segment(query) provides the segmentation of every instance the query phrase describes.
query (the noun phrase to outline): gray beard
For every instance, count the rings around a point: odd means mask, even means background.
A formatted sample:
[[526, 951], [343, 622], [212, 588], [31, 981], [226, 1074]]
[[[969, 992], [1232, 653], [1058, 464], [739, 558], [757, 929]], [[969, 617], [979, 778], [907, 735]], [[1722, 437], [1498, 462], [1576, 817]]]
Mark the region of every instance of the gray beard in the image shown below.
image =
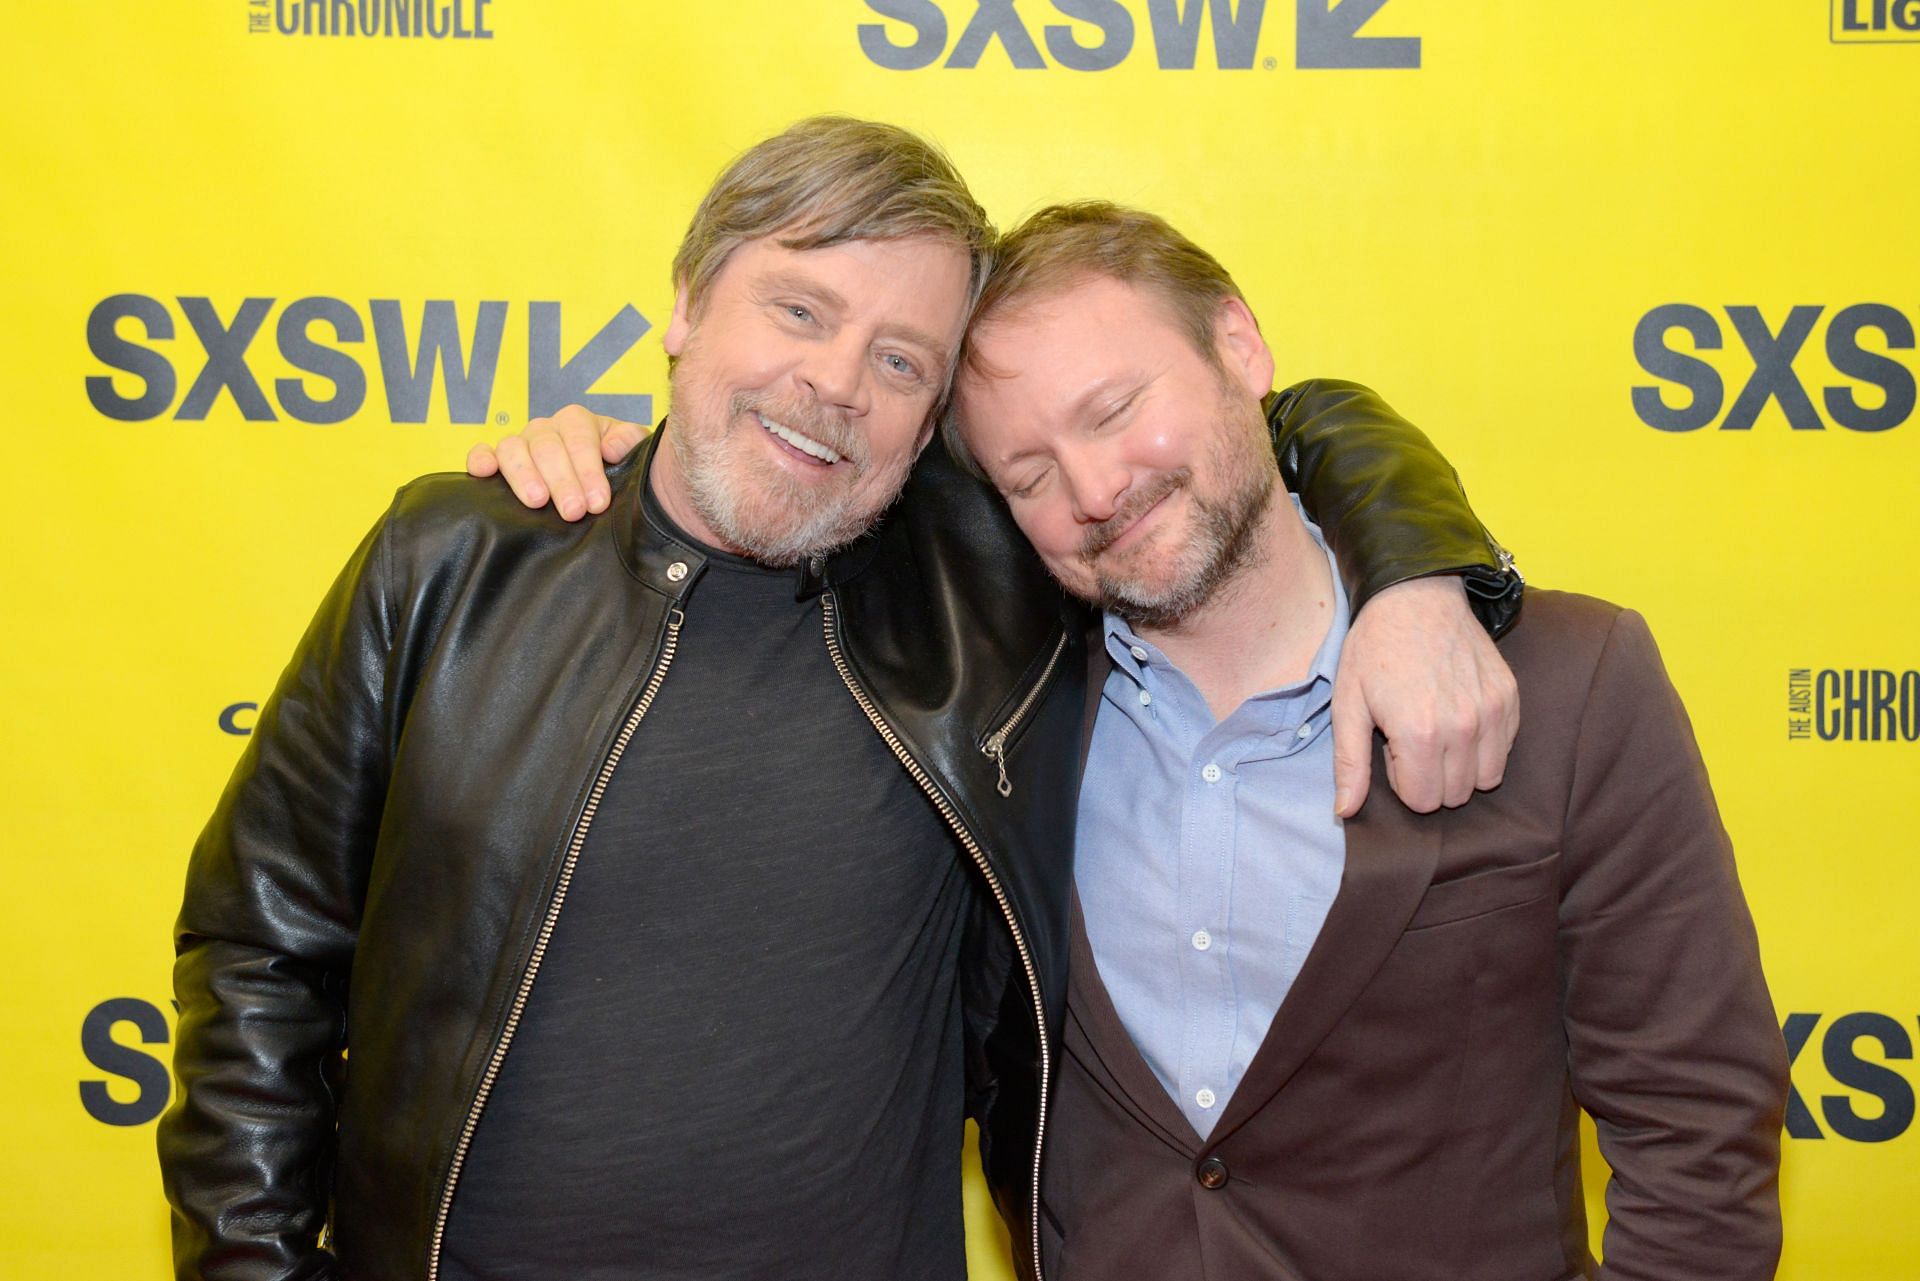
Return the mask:
[[[715, 436], [710, 429], [667, 430], [666, 435], [694, 510], [721, 539], [763, 565], [786, 569], [839, 551], [870, 530], [902, 490], [911, 458], [891, 480], [889, 500], [879, 510], [865, 511], [853, 492], [822, 496], [773, 466], [740, 469], [728, 465], [725, 454], [726, 435]], [[867, 467], [866, 446], [843, 427], [836, 430], [807, 421], [815, 431], [863, 473]], [[723, 434], [753, 405], [752, 398], [735, 396], [727, 402]], [[676, 405], [683, 405], [679, 375], [683, 366], [675, 369], [671, 383]], [[731, 430], [764, 430], [756, 425]], [[699, 406], [699, 396], [688, 400]]]

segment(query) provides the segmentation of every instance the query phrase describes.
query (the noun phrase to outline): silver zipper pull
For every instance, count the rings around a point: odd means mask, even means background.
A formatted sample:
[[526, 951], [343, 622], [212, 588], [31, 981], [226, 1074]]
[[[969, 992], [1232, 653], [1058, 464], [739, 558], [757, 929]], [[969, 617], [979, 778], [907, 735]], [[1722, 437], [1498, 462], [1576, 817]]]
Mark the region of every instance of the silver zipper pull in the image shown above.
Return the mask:
[[982, 748], [983, 753], [996, 762], [999, 770], [997, 789], [1001, 797], [1009, 797], [1013, 789], [1006, 768], [1004, 749], [1004, 734], [995, 734]]

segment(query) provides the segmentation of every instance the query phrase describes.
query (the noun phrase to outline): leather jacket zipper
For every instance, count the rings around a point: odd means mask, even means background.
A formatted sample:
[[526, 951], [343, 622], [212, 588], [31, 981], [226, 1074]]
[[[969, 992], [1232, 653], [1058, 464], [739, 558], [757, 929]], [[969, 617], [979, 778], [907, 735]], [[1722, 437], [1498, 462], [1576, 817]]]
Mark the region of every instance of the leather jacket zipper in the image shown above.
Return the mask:
[[1013, 790], [1006, 768], [1006, 750], [1011, 736], [1037, 701], [1048, 684], [1068, 641], [1068, 634], [1063, 631], [1040, 677], [1005, 722], [982, 742], [980, 750], [997, 764], [999, 773], [997, 789], [1002, 798], [1010, 796]]
[[673, 659], [684, 614], [677, 608], [670, 610], [662, 649], [641, 693], [605, 759], [575, 825], [557, 881], [500, 1038], [494, 1048], [460, 1132], [435, 1217], [426, 1274], [427, 1281], [437, 1281], [441, 1252], [454, 1192], [480, 1118], [520, 1022], [569, 889], [571, 879], [607, 784], [661, 685]]
[[[937, 809], [982, 874], [1009, 927], [1028, 982], [1035, 1018], [1041, 1066], [1032, 1179], [1032, 1259], [1036, 1281], [1042, 1281], [1040, 1239], [1040, 1174], [1050, 1086], [1051, 1060], [1037, 971], [1007, 895], [976, 840], [966, 828], [954, 807], [880, 714], [878, 708], [857, 682], [840, 646], [837, 631], [837, 599], [832, 589], [821, 594], [825, 640], [832, 662], [855, 701], [905, 769]], [[1025, 712], [1035, 696], [1031, 694], [1000, 732], [1010, 729]], [[1046, 684], [1045, 674], [1034, 693]]]

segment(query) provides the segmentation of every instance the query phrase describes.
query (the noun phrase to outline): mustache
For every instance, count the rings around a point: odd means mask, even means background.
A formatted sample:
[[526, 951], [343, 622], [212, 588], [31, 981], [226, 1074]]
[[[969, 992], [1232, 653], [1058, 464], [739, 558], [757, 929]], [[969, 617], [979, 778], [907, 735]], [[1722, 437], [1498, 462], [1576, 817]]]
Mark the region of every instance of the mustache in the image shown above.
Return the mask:
[[1112, 517], [1091, 526], [1084, 532], [1079, 555], [1082, 560], [1090, 563], [1117, 541], [1140, 516], [1175, 491], [1191, 483], [1192, 469], [1183, 467], [1160, 475], [1151, 483], [1133, 491]]
[[803, 434], [833, 450], [858, 468], [863, 468], [868, 461], [865, 438], [844, 416], [828, 412], [816, 403], [786, 402], [748, 393], [737, 393], [730, 398], [730, 410], [735, 418], [751, 413], [756, 413]]

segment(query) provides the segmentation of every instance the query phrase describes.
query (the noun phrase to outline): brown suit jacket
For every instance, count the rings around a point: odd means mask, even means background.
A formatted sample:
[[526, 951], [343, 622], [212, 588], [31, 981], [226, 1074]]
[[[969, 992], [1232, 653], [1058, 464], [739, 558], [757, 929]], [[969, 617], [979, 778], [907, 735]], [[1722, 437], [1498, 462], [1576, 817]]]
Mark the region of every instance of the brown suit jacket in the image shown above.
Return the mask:
[[[1303, 1281], [1556, 1281], [1577, 1277], [1679, 1281], [1772, 1277], [1780, 1243], [1776, 1173], [1788, 1067], [1730, 850], [1686, 716], [1640, 616], [1590, 598], [1530, 590], [1520, 620], [1500, 645], [1520, 684], [1523, 721], [1502, 786], [1458, 809], [1417, 816], [1391, 796], [1380, 760], [1366, 808], [1346, 825], [1345, 879], [1316, 944], [1211, 1136], [1202, 1143], [1133, 1046], [1102, 984], [1076, 910], [1061, 1082], [1047, 1135], [1042, 1230], [1050, 1281], [1124, 1278]], [[1601, 1268], [1588, 1253], [1576, 1127], [1579, 1108], [1591, 1113], [1613, 1174]], [[1105, 679], [1104, 646], [1094, 645], [1093, 698]]]

